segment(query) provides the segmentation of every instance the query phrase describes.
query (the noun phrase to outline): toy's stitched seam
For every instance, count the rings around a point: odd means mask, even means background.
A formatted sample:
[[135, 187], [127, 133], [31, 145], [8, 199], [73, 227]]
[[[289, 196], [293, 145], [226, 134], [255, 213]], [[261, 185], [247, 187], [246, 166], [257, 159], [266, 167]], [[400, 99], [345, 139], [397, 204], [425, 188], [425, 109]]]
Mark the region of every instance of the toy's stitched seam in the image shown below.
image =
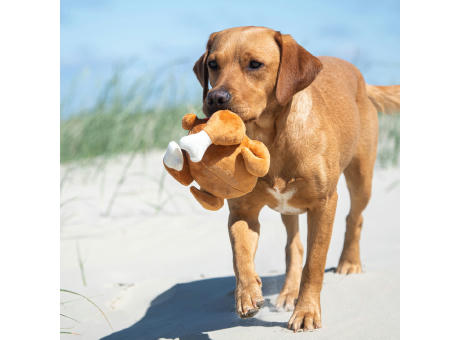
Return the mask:
[[[230, 184], [225, 182], [223, 179], [216, 174], [212, 172], [213, 174], [214, 175], [223, 182], [227, 184], [235, 190], [240, 192], [244, 194], [245, 192], [237, 188], [236, 188]], [[210, 168], [208, 166], [204, 166], [208, 169]]]

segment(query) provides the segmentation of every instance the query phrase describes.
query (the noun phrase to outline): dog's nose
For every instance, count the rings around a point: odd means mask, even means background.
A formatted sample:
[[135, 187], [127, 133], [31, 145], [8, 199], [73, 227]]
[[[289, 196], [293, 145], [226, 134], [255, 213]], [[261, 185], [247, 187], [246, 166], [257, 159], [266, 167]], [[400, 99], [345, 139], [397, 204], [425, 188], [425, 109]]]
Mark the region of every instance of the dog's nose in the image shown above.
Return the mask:
[[215, 90], [211, 91], [208, 93], [206, 101], [209, 113], [211, 114], [217, 111], [222, 109], [226, 109], [229, 102], [231, 98], [231, 96], [229, 92], [225, 90], [219, 89], [220, 90]]

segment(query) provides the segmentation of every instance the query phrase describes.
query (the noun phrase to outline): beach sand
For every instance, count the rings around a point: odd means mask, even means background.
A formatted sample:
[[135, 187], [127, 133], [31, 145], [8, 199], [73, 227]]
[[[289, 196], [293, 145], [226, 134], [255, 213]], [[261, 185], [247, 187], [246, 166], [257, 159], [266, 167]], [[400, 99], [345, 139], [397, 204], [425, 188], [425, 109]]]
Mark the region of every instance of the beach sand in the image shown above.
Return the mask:
[[[265, 304], [254, 318], [242, 320], [235, 314], [233, 292], [235, 282], [232, 265], [232, 255], [227, 229], [227, 206], [217, 212], [206, 211], [196, 202], [186, 188], [174, 181], [163, 169], [159, 151], [141, 155], [125, 155], [112, 159], [102, 166], [98, 164], [83, 167], [76, 164], [61, 166], [61, 288], [71, 290], [87, 296], [102, 309], [113, 326], [113, 331], [100, 312], [89, 302], [73, 294], [61, 293], [61, 313], [79, 322], [61, 316], [61, 328], [81, 335], [78, 339], [160, 339], [295, 339], [299, 337], [313, 339], [399, 339], [399, 169], [384, 170], [377, 169], [374, 176], [373, 197], [364, 214], [364, 224], [361, 243], [361, 251], [364, 273], [346, 276], [335, 274], [332, 269], [326, 272], [321, 296], [323, 329], [307, 333], [293, 333], [285, 328], [291, 312], [280, 312], [273, 306], [284, 279], [284, 249], [286, 236], [279, 214], [266, 207], [260, 214], [261, 234], [255, 262], [257, 271], [262, 279]], [[338, 187], [339, 199], [332, 239], [326, 268], [331, 269], [337, 265], [342, 246], [349, 200], [343, 176]], [[306, 215], [300, 217], [302, 241], [306, 244]], [[62, 334], [62, 338], [73, 337]]]

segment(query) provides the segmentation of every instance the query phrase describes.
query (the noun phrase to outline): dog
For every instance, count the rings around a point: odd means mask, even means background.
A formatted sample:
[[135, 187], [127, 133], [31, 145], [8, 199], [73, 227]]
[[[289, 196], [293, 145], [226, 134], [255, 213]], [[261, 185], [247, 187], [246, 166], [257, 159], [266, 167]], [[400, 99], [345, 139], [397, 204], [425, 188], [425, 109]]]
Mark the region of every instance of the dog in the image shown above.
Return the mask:
[[[337, 185], [340, 175], [344, 174], [350, 195], [351, 205], [346, 221], [346, 230], [343, 248], [336, 272], [340, 274], [360, 273], [362, 269], [359, 244], [363, 221], [362, 213], [370, 199], [373, 171], [377, 152], [378, 130], [378, 113], [399, 113], [399, 85], [387, 86], [368, 85], [358, 69], [346, 61], [332, 57], [314, 57], [290, 36], [268, 28], [250, 26], [232, 28], [210, 34], [205, 53], [196, 62], [193, 69], [203, 89], [203, 111], [208, 117], [218, 110], [228, 109], [240, 116], [245, 124], [248, 137], [264, 142], [270, 153], [271, 163], [268, 175], [259, 179], [254, 190], [245, 196], [228, 200], [229, 211], [228, 228], [233, 254], [233, 263], [236, 280], [235, 296], [236, 310], [241, 318], [254, 316], [264, 302], [261, 289], [262, 283], [255, 270], [254, 261], [260, 230], [258, 214], [265, 205], [279, 212], [287, 233], [285, 282], [277, 300], [277, 307], [293, 311], [287, 327], [295, 331], [321, 328], [321, 313], [320, 296], [337, 203]], [[303, 247], [299, 235], [298, 214], [307, 213], [308, 230], [306, 262], [302, 269]]]

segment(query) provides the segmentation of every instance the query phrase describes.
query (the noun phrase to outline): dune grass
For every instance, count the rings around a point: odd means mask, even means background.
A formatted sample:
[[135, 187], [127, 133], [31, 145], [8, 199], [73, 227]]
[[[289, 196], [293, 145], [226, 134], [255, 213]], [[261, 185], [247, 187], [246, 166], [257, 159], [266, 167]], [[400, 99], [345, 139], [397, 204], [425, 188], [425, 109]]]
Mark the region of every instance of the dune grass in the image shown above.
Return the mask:
[[110, 156], [133, 151], [144, 151], [154, 148], [164, 148], [170, 140], [181, 134], [180, 118], [190, 110], [187, 106], [180, 106], [163, 109], [150, 109], [129, 113], [117, 113], [113, 107], [108, 111], [103, 111], [83, 114], [61, 122], [61, 163], [77, 160], [87, 160], [99, 156]]
[[142, 152], [154, 148], [165, 148], [170, 140], [179, 136], [183, 132], [179, 123], [183, 115], [188, 112], [197, 112], [200, 105], [183, 104], [184, 101], [178, 83], [170, 79], [158, 84], [154, 75], [140, 78], [128, 85], [124, 82], [122, 70], [116, 70], [113, 75], [107, 82], [99, 95], [98, 99], [92, 107], [73, 113], [68, 119], [61, 119], [60, 134], [60, 157], [61, 163], [90, 160], [98, 156], [109, 157], [114, 155], [136, 151]]
[[[175, 139], [184, 134], [180, 122], [183, 115], [189, 112], [201, 113], [199, 101], [192, 103], [183, 96], [177, 96], [176, 93], [183, 93], [178, 82], [163, 77], [159, 84], [154, 76], [140, 78], [127, 86], [123, 79], [123, 71], [116, 70], [113, 75], [107, 82], [99, 95], [98, 99], [92, 107], [76, 112], [66, 119], [61, 119], [60, 140], [60, 159], [62, 164], [74, 161], [89, 162], [96, 158], [102, 157], [106, 159], [118, 154], [144, 152], [153, 149], [164, 149], [170, 140]], [[380, 124], [379, 151], [377, 163], [378, 167], [390, 167], [399, 165], [399, 146], [400, 142], [399, 125], [399, 115], [390, 116], [384, 115], [379, 115]]]
[[387, 115], [379, 113], [379, 140], [377, 162], [377, 166], [384, 168], [395, 166], [398, 166], [400, 161], [400, 115]]

